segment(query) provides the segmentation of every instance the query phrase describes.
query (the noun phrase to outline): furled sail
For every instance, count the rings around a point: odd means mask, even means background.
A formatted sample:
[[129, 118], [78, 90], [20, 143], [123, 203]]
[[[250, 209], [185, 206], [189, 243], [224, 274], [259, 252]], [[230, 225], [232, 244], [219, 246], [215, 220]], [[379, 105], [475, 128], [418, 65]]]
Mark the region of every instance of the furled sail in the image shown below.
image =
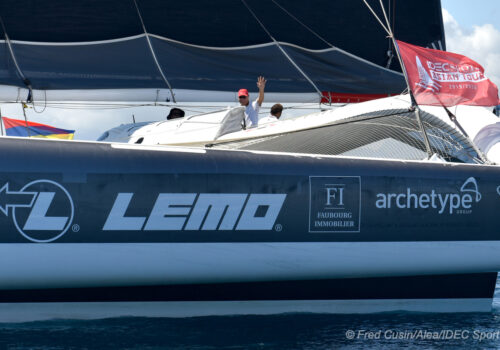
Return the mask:
[[[319, 99], [318, 93], [333, 96], [345, 94], [356, 96], [397, 94], [404, 90], [405, 84], [396, 61], [391, 55], [391, 46], [383, 31], [361, 1], [315, 0], [307, 2], [296, 0], [218, 0], [211, 2], [199, 0], [172, 1], [150, 0], [14, 0], [0, 2], [1, 30], [0, 57], [0, 101], [19, 99], [19, 88], [45, 92], [46, 99], [156, 101], [235, 101], [235, 91], [242, 87], [255, 91], [256, 76], [263, 75], [268, 79], [266, 100], [310, 101]], [[442, 22], [440, 0], [430, 0], [423, 2], [384, 0], [393, 28], [399, 39], [419, 45], [444, 49], [444, 33]]]

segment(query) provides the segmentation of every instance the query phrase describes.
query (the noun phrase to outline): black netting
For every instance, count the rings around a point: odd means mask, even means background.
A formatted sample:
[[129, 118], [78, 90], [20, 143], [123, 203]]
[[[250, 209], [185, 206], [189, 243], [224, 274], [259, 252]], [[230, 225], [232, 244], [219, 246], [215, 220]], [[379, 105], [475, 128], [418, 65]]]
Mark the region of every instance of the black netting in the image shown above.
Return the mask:
[[[415, 112], [407, 110], [384, 110], [361, 115], [319, 127], [295, 132], [243, 141], [217, 144], [213, 147], [254, 150], [332, 155], [338, 155], [392, 159], [419, 160], [425, 159], [427, 155], [423, 135], [419, 127]], [[432, 151], [448, 162], [474, 163], [481, 163], [480, 159], [469, 141], [461, 134], [453, 128], [435, 116], [422, 111], [421, 118], [427, 132]]]

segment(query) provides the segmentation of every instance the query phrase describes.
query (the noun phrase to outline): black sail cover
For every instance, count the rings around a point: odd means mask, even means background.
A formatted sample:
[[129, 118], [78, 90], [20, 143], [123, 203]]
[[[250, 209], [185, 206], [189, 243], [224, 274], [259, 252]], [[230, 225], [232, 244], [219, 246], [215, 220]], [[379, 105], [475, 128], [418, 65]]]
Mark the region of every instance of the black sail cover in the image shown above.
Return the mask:
[[[326, 0], [217, 0], [208, 2], [201, 0], [2, 0], [0, 4], [0, 14], [2, 21], [0, 47], [0, 84], [25, 88], [29, 85], [36, 90], [49, 90], [141, 89], [160, 90], [166, 92], [161, 99], [170, 100], [172, 91], [178, 101], [207, 100], [207, 96], [218, 101], [233, 99], [239, 87], [256, 91], [256, 78], [261, 74], [268, 80], [265, 93], [278, 93], [282, 96], [318, 96], [317, 91], [356, 96], [398, 94], [406, 88], [396, 57], [391, 58], [392, 46], [386, 34], [362, 1]], [[384, 0], [390, 23], [397, 38], [417, 45], [445, 49], [440, 0], [404, 1]], [[381, 17], [379, 1], [370, 0], [371, 4]], [[142, 99], [137, 93], [129, 99]]]

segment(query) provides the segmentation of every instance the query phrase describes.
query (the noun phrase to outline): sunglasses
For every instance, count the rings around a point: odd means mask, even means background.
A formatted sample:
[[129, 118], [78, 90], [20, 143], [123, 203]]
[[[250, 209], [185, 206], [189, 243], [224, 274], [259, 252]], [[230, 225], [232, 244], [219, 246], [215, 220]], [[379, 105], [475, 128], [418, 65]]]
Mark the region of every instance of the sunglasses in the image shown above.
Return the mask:
[[245, 99], [249, 96], [239, 96], [239, 99]]

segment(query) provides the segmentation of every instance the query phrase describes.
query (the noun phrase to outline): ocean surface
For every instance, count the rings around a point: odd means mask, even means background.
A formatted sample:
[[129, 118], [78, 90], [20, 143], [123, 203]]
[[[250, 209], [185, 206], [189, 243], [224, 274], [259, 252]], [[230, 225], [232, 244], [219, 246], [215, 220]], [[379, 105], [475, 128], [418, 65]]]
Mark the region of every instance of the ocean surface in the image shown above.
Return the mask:
[[491, 313], [386, 313], [362, 315], [292, 314], [268, 316], [235, 316], [180, 318], [114, 318], [95, 320], [55, 320], [20, 323], [0, 323], [0, 349], [200, 349], [400, 349], [404, 348], [447, 349], [500, 349], [500, 280], [498, 280]]

